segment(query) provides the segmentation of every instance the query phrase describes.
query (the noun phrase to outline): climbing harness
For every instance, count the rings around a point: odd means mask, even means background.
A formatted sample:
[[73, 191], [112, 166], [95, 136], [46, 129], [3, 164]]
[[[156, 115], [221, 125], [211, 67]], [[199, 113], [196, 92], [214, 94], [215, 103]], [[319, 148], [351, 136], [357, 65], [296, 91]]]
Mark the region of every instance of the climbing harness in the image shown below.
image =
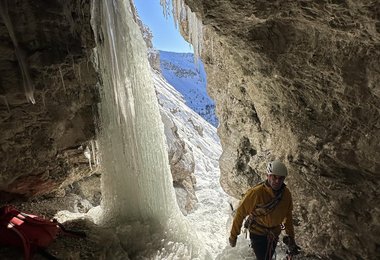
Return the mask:
[[278, 239], [277, 238], [271, 231], [269, 233], [268, 231], [267, 238], [268, 243], [267, 246], [267, 251], [265, 256], [265, 260], [266, 258], [267, 260], [270, 255], [271, 257], [274, 252], [272, 252], [274, 245], [277, 244]]
[[[264, 216], [268, 214], [272, 211], [273, 211], [277, 204], [281, 201], [283, 193], [285, 189], [285, 184], [278, 192], [274, 199], [263, 205], [264, 204], [257, 205], [255, 209], [252, 212], [247, 218], [244, 223], [244, 228], [248, 229], [254, 224], [258, 225], [260, 228], [260, 226], [255, 220], [256, 217]], [[261, 226], [261, 228], [263, 227], [267, 229], [267, 227]]]

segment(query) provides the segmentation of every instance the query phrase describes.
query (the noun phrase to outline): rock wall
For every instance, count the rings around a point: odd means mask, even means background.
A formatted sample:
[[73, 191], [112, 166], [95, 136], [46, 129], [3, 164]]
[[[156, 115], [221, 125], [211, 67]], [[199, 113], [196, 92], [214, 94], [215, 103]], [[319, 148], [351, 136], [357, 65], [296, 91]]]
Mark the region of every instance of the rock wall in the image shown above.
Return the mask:
[[131, 3], [132, 9], [133, 9], [134, 19], [137, 24], [138, 24], [142, 34], [144, 40], [148, 50], [148, 60], [150, 65], [153, 69], [157, 71], [161, 71], [160, 68], [160, 56], [159, 51], [155, 49], [152, 42], [153, 38], [153, 35], [150, 29], [144, 24], [143, 23], [140, 18], [133, 3]]
[[[84, 152], [92, 147], [90, 141], [95, 135], [95, 122], [97, 110], [97, 77], [91, 62], [91, 52], [94, 45], [93, 35], [90, 24], [90, 1], [75, 0], [69, 1], [60, 0], [44, 1], [33, 0], [29, 1], [7, 1], [1, 0], [2, 16], [0, 22], [0, 156], [0, 179], [1, 201], [6, 201], [18, 196], [29, 197], [54, 192], [92, 172]], [[31, 83], [28, 88], [34, 88], [35, 105], [26, 98], [24, 86], [26, 73], [30, 75]], [[17, 45], [25, 62], [26, 72], [22, 72], [16, 50]], [[6, 16], [8, 16], [15, 36], [13, 41], [10, 35], [9, 25], [5, 25]]]
[[215, 99], [220, 124], [218, 129], [223, 148], [220, 164], [222, 174], [221, 183], [226, 192], [238, 198], [252, 184], [265, 177], [265, 165], [268, 160], [279, 158], [287, 164], [290, 174], [287, 182], [293, 192], [295, 204], [295, 219], [298, 241], [307, 251], [332, 259], [379, 259], [380, 212], [379, 207], [380, 133], [379, 128], [380, 84], [380, 5], [378, 1], [264, 1], [186, 0], [187, 5], [201, 18], [204, 25], [204, 44], [202, 57], [205, 63], [208, 79], [209, 94]]
[[177, 124], [170, 118], [174, 116], [169, 114], [163, 109], [163, 104], [160, 104], [160, 112], [162, 120], [164, 124], [164, 129], [168, 153], [169, 162], [173, 180], [173, 185], [175, 189], [177, 202], [183, 214], [186, 215], [195, 209], [194, 208], [198, 200], [195, 193], [196, 178], [194, 174], [195, 166], [195, 162], [194, 155], [192, 150], [179, 135]]

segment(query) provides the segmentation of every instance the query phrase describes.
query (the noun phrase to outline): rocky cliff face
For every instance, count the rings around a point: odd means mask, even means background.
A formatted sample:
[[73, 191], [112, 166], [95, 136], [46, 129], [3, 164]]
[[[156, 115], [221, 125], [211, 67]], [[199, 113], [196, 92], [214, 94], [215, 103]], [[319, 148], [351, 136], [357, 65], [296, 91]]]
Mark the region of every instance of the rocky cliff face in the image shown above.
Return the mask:
[[[380, 83], [379, 63], [380, 57], [380, 7], [378, 1], [365, 0], [353, 1], [344, 0], [306, 1], [186, 0], [187, 4], [202, 18], [204, 26], [204, 41], [203, 58], [208, 76], [209, 91], [215, 100], [220, 123], [219, 132], [223, 147], [223, 155], [221, 159], [222, 185], [229, 194], [238, 197], [252, 184], [264, 177], [264, 166], [267, 161], [276, 158], [282, 159], [287, 165], [291, 174], [288, 180], [295, 202], [295, 216], [298, 241], [306, 251], [331, 259], [379, 259], [380, 235], [379, 182], [380, 135], [379, 131]], [[97, 92], [96, 87], [97, 77], [91, 65], [90, 53], [94, 43], [90, 25], [90, 1], [77, 0], [27, 1], [8, 1], [8, 10], [1, 6], [2, 12], [9, 15], [17, 44], [11, 39], [3, 14], [0, 23], [0, 169], [2, 200], [18, 195], [29, 196], [50, 193], [90, 172], [84, 152], [95, 132]], [[33, 86], [35, 104], [31, 104], [25, 96], [24, 82], [18, 59], [24, 59]], [[15, 49], [18, 45], [20, 52], [16, 56]]]
[[[97, 79], [90, 57], [94, 42], [90, 24], [90, 1], [1, 1], [0, 42], [0, 156], [1, 200], [12, 198], [16, 194], [27, 197], [51, 193], [91, 173], [89, 163], [84, 153], [95, 133], [95, 123], [97, 95], [96, 83]], [[30, 89], [28, 95], [34, 97], [35, 105], [26, 98], [26, 89]], [[27, 84], [28, 74], [31, 80]], [[20, 69], [25, 62], [24, 70]], [[14, 31], [14, 39], [10, 37]], [[6, 25], [7, 17], [9, 21]]]
[[245, 1], [226, 1], [191, 0], [185, 1], [202, 20], [205, 27], [204, 60], [208, 77], [209, 92], [216, 101], [217, 113], [220, 121], [219, 132], [223, 147], [223, 153], [220, 163], [222, 174], [221, 184], [229, 194], [238, 197], [252, 184], [265, 177], [265, 162], [275, 158], [283, 160], [289, 168], [290, 176], [288, 182], [294, 196], [298, 239], [308, 251], [316, 252], [331, 259], [377, 259], [379, 255], [379, 198], [380, 142], [379, 119], [380, 97], [380, 72], [379, 68], [380, 54], [380, 6], [378, 1]]

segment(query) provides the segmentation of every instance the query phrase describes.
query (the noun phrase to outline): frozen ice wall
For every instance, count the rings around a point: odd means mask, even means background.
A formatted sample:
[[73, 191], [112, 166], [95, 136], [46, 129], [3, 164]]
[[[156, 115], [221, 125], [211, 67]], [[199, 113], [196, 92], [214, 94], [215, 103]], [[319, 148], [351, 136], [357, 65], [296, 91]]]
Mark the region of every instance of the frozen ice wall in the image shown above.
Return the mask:
[[145, 46], [139, 29], [133, 20], [128, 1], [94, 1], [93, 25], [97, 40], [98, 64], [102, 79], [100, 112], [101, 122], [100, 142], [101, 158], [101, 164], [104, 170], [102, 181], [103, 209], [107, 218], [116, 221], [124, 220], [149, 219], [165, 220], [175, 210], [167, 153], [164, 146], [163, 127], [161, 122], [154, 90], [152, 84]]
[[[101, 165], [103, 169], [102, 180], [102, 215], [100, 223], [109, 223], [115, 226], [120, 226], [117, 230], [122, 241], [139, 240], [135, 237], [145, 233], [143, 239], [148, 239], [135, 247], [134, 251], [150, 251], [142, 253], [149, 259], [178, 259], [171, 257], [183, 255], [182, 259], [195, 259], [201, 255], [201, 250], [189, 228], [176, 203], [164, 139], [164, 132], [146, 53], [146, 48], [140, 30], [134, 21], [130, 8], [130, 2], [126, 0], [109, 0], [97, 1], [93, 0], [92, 5], [92, 24], [96, 40], [95, 61], [101, 76], [100, 130], [99, 137]], [[148, 248], [141, 248], [145, 242], [145, 247], [154, 248], [153, 252]], [[132, 245], [125, 246], [133, 250]], [[132, 252], [135, 256], [139, 252]]]

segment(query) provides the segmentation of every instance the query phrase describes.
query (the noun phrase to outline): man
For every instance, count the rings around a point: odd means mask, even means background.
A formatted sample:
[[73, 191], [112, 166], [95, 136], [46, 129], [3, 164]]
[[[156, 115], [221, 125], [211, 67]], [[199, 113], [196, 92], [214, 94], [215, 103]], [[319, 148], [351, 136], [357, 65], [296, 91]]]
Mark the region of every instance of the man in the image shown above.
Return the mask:
[[299, 248], [294, 241], [294, 229], [292, 221], [292, 212], [293, 206], [291, 194], [289, 190], [284, 183], [285, 178], [287, 175], [287, 168], [282, 162], [275, 160], [267, 164], [267, 180], [248, 190], [241, 201], [234, 218], [229, 238], [229, 242], [232, 247], [236, 247], [236, 242], [242, 226], [243, 220], [248, 216], [244, 226], [249, 229], [250, 233], [251, 245], [258, 260], [267, 260], [272, 259], [276, 247], [282, 224], [285, 226], [285, 230], [289, 238], [289, 244], [290, 254], [297, 254]]

